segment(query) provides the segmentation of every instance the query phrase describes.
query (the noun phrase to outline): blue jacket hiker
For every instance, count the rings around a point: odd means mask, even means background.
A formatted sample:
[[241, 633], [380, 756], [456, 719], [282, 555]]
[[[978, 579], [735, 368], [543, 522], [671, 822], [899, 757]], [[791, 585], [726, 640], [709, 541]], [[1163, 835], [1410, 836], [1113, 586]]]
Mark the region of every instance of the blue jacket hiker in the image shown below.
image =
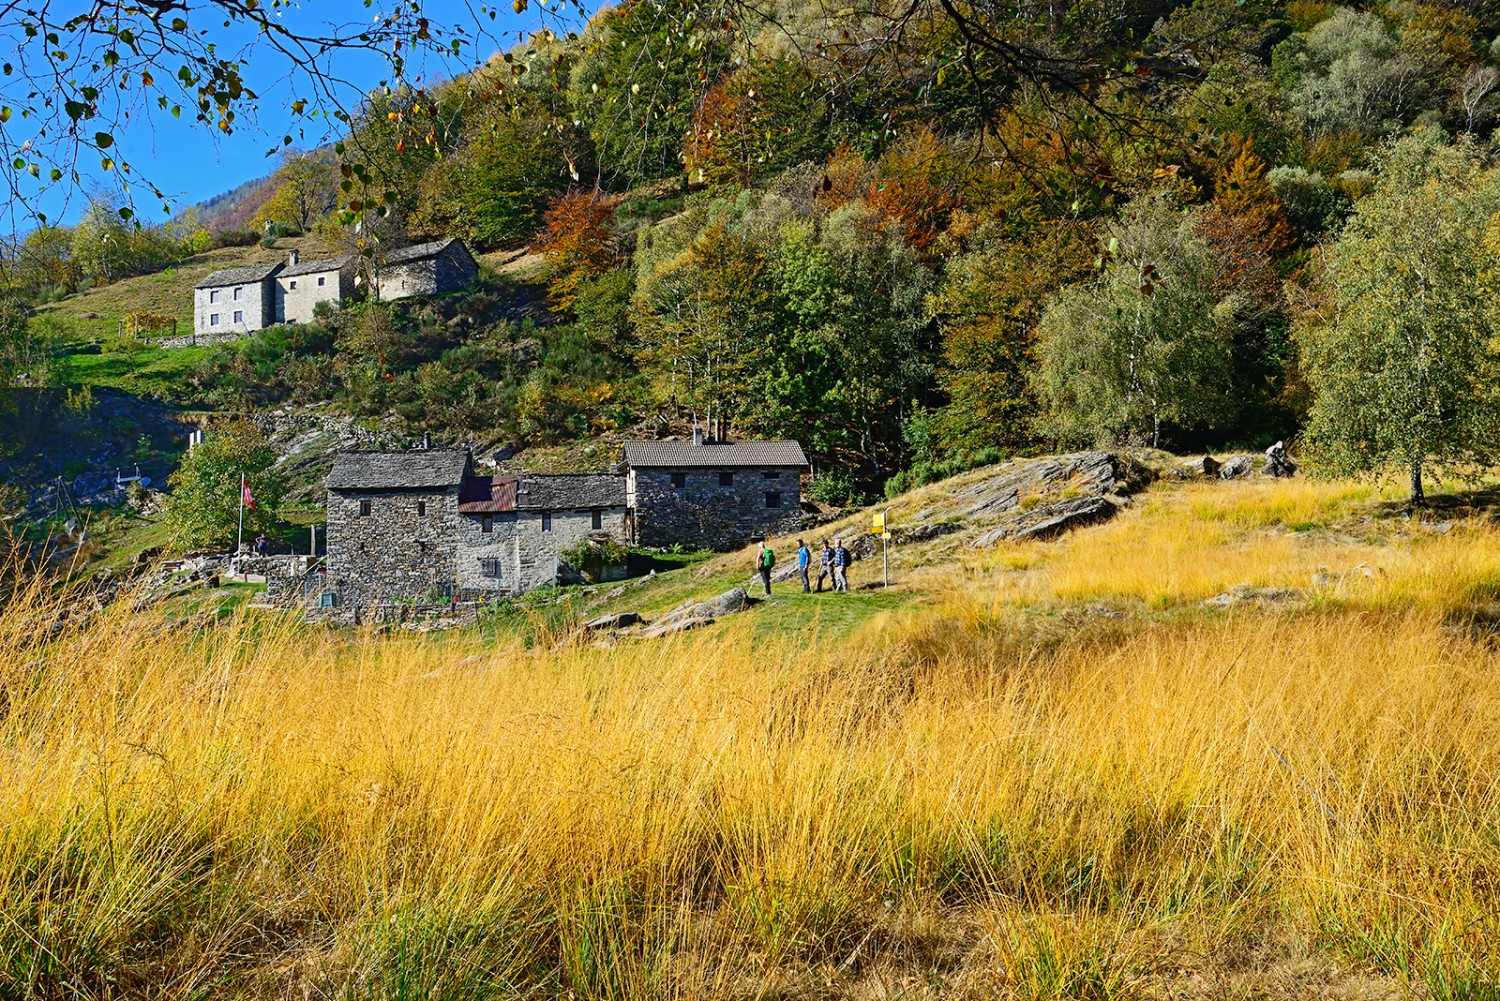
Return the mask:
[[810, 593], [809, 568], [811, 561], [811, 551], [803, 540], [799, 539], [797, 552], [799, 576], [803, 587], [803, 593]]

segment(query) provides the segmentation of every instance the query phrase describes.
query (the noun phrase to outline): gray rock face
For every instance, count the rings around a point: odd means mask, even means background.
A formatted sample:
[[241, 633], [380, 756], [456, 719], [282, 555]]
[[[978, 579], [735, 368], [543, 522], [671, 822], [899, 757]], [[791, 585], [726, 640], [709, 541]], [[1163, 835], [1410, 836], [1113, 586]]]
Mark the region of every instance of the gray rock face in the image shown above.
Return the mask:
[[1116, 505], [1102, 496], [1073, 498], [1036, 506], [1017, 518], [983, 533], [969, 544], [974, 548], [984, 548], [1004, 539], [1023, 540], [1046, 540], [1076, 528], [1108, 520], [1116, 511]]
[[1101, 497], [1084, 497], [1041, 506], [1030, 513], [1044, 515], [1040, 519], [1016, 528], [1012, 537], [1018, 540], [1051, 538], [1075, 528], [1108, 520], [1115, 512], [1115, 506]]
[[1242, 456], [1237, 456], [1225, 462], [1218, 471], [1219, 479], [1228, 480], [1243, 478], [1250, 476], [1252, 471], [1252, 464], [1249, 458]]

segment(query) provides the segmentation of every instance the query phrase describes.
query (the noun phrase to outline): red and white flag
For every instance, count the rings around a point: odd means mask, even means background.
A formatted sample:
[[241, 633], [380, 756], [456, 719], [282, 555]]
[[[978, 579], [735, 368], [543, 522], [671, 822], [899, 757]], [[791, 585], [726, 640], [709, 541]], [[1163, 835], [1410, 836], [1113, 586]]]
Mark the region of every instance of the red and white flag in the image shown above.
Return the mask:
[[249, 508], [254, 509], [255, 504], [253, 496], [248, 485], [248, 481], [246, 477], [242, 476], [242, 501], [243, 505]]

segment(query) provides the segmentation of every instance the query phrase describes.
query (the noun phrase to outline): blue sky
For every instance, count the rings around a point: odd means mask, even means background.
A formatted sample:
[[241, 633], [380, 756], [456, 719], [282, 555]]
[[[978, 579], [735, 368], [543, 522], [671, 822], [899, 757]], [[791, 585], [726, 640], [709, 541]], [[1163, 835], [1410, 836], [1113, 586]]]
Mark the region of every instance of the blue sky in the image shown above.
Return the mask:
[[[336, 138], [337, 122], [310, 115], [297, 116], [289, 109], [294, 96], [307, 96], [306, 78], [281, 54], [262, 47], [251, 56], [245, 71], [246, 85], [260, 95], [251, 117], [239, 119], [231, 135], [191, 122], [186, 108], [180, 120], [152, 107], [150, 117], [137, 117], [115, 135], [120, 159], [131, 163], [135, 176], [149, 179], [171, 198], [175, 208], [199, 202], [275, 170], [276, 159], [266, 154], [289, 134], [297, 146], [312, 147]], [[477, 44], [464, 46], [461, 56], [441, 58], [430, 55], [406, 68], [407, 79], [425, 80], [456, 76], [500, 49], [511, 47], [524, 34], [542, 26], [536, 2], [526, 14], [514, 14], [509, 0], [500, 0], [494, 21], [480, 11], [480, 0], [431, 0], [422, 4], [422, 14], [444, 32], [461, 22], [471, 37], [479, 26], [487, 33]], [[277, 14], [286, 25], [308, 33], [324, 33], [329, 25], [369, 24], [376, 12], [395, 0], [375, 0], [370, 7], [361, 0], [309, 0], [300, 6], [288, 6]], [[389, 76], [389, 65], [375, 54], [349, 52], [331, 56], [331, 70], [354, 86], [339, 87], [339, 99], [352, 110], [362, 93]], [[244, 26], [221, 28], [222, 18], [207, 16], [203, 7], [193, 4], [193, 25], [213, 28], [209, 37], [227, 53], [237, 52], [256, 36]], [[71, 223], [81, 215], [86, 199], [54, 190], [45, 206], [51, 219]], [[137, 192], [142, 220], [161, 220], [161, 210], [148, 193]], [[83, 189], [110, 178], [97, 167], [83, 178]], [[577, 28], [581, 19], [575, 14], [567, 25]]]

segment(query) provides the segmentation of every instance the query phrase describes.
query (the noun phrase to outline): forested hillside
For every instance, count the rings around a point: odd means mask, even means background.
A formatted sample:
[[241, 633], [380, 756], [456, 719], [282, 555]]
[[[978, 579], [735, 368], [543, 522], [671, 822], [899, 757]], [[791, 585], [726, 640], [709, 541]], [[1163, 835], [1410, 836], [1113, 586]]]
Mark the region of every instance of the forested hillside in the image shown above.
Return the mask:
[[[303, 330], [273, 332], [217, 351], [175, 389], [184, 403], [231, 407], [322, 401], [455, 437], [500, 432], [520, 447], [597, 434], [654, 415], [707, 417], [731, 435], [792, 436], [805, 442], [830, 496], [900, 486], [1001, 454], [1115, 438], [1183, 449], [1297, 438], [1329, 468], [1410, 467], [1417, 499], [1423, 462], [1494, 456], [1493, 249], [1500, 235], [1490, 138], [1500, 107], [1500, 13], [1484, 2], [1337, 4], [1290, 0], [1020, 5], [999, 21], [938, 7], [865, 14], [792, 4], [712, 22], [685, 0], [633, 0], [599, 11], [580, 34], [539, 33], [470, 74], [432, 87], [374, 91], [331, 152], [287, 153], [251, 226], [274, 235], [309, 230], [373, 256], [408, 241], [457, 234], [479, 250], [530, 247], [541, 254], [552, 320], [524, 328], [507, 307], [515, 281], [495, 276], [462, 301], [418, 307], [362, 306]], [[71, 232], [39, 229], [8, 260], [11, 297], [31, 301], [111, 278], [109, 254], [149, 231], [98, 238], [102, 210]]]

